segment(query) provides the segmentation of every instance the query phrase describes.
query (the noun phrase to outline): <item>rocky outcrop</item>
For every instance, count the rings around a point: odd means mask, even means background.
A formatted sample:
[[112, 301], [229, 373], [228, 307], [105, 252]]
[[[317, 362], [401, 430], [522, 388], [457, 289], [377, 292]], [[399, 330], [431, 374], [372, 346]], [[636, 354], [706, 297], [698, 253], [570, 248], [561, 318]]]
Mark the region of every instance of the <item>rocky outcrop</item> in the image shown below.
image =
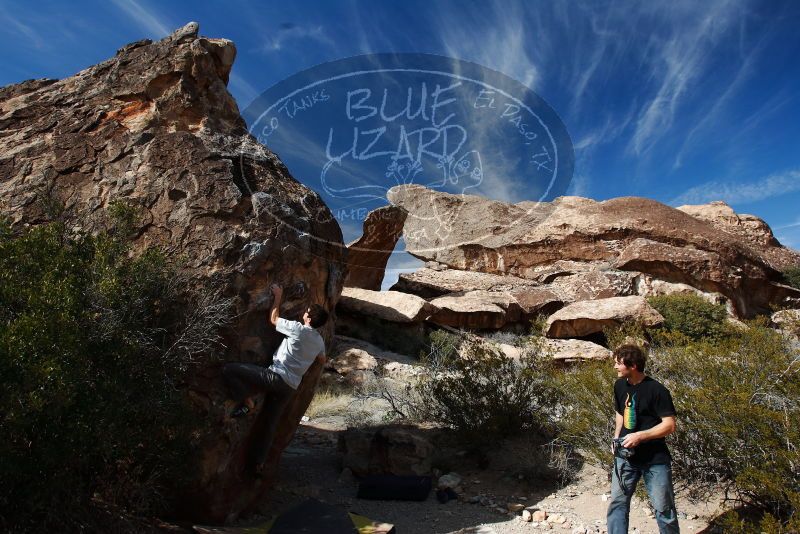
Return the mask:
[[401, 273], [396, 284], [390, 289], [418, 295], [424, 298], [430, 299], [452, 293], [480, 290], [491, 291], [509, 291], [517, 289], [534, 288], [540, 285], [535, 281], [529, 280], [509, 275], [500, 275], [456, 269], [435, 270], [428, 268], [423, 268], [411, 273]]
[[800, 265], [800, 253], [781, 246], [770, 228], [763, 219], [750, 214], [737, 214], [729, 205], [722, 201], [715, 201], [707, 204], [679, 206], [677, 209], [686, 213], [698, 219], [708, 222], [718, 229], [745, 241], [757, 249], [773, 268], [783, 271], [789, 267]]
[[776, 312], [771, 315], [771, 322], [780, 329], [796, 334], [800, 333], [800, 310], [796, 309], [788, 309], [786, 310], [781, 310]]
[[419, 373], [419, 369], [416, 359], [389, 351], [384, 350], [365, 341], [337, 334], [332, 352], [332, 357], [328, 360], [327, 368], [334, 371], [346, 381], [352, 385], [360, 385], [377, 378], [388, 378], [407, 382]]
[[382, 292], [356, 288], [344, 288], [337, 309], [337, 332], [347, 336], [358, 338], [376, 344], [385, 349], [406, 354], [418, 354], [425, 341], [425, 329], [424, 322], [437, 308], [426, 300], [414, 295], [392, 291]]
[[430, 475], [434, 448], [433, 444], [410, 428], [387, 427], [376, 430], [372, 429], [350, 429], [341, 434], [339, 440], [339, 450], [342, 455], [342, 467], [351, 469], [354, 475], [361, 476], [372, 474], [415, 475]]
[[344, 287], [339, 302], [339, 308], [342, 312], [376, 317], [388, 321], [403, 323], [411, 323], [423, 321], [436, 311], [435, 305], [417, 296], [394, 291], [387, 291], [383, 292], [349, 287]]
[[[789, 305], [800, 301], [800, 291], [781, 284], [782, 276], [764, 249], [780, 254], [778, 244], [771, 244], [756, 248], [747, 241], [719, 229], [708, 222], [650, 199], [625, 197], [600, 202], [578, 197], [560, 197], [552, 202], [508, 204], [468, 195], [455, 195], [429, 190], [417, 184], [393, 187], [387, 194], [389, 202], [410, 212], [403, 229], [407, 251], [421, 259], [445, 264], [452, 269], [477, 271], [541, 281], [549, 276], [559, 278], [580, 263], [648, 274], [667, 282], [686, 284], [708, 293], [718, 292], [730, 299], [737, 314], [745, 317], [768, 311], [772, 305]], [[624, 287], [628, 282], [620, 278], [610, 291], [633, 294], [635, 289]], [[597, 292], [592, 298], [606, 296]]]
[[[226, 359], [268, 363], [281, 338], [266, 321], [265, 313], [271, 303], [267, 287], [276, 281], [288, 289], [282, 315], [295, 318], [313, 301], [332, 311], [339, 297], [345, 272], [344, 251], [340, 229], [319, 196], [292, 178], [278, 158], [250, 135], [226, 86], [236, 51], [232, 41], [199, 37], [197, 24], [192, 23], [159, 42], [144, 40], [122, 47], [114, 57], [65, 79], [28, 81], [0, 89], [0, 211], [16, 227], [46, 222], [49, 218], [48, 206], [60, 205], [70, 229], [92, 231], [102, 227], [104, 209], [117, 200], [132, 206], [140, 220], [135, 230], [135, 251], [156, 244], [177, 260], [196, 287], [210, 292], [213, 288], [233, 299], [232, 322], [225, 333]], [[271, 475], [310, 400], [321, 369], [318, 363], [309, 371], [279, 425], [264, 478], [258, 482], [241, 474], [253, 431], [264, 424], [262, 414], [224, 426], [224, 392], [218, 360], [209, 358], [189, 380], [189, 396], [196, 404], [198, 429], [210, 422], [198, 464], [192, 467], [197, 483], [178, 496], [184, 513], [198, 519], [221, 521], [252, 505], [270, 485]], [[324, 332], [330, 340], [332, 324]]]
[[[554, 360], [566, 363], [589, 360], [605, 360], [611, 358], [612, 352], [604, 347], [593, 342], [575, 339], [548, 339], [544, 338], [542, 342], [544, 350], [548, 351]], [[501, 350], [508, 358], [519, 359], [522, 354], [522, 350], [515, 346], [501, 343], [499, 346]]]
[[552, 352], [553, 359], [565, 362], [569, 362], [589, 360], [603, 360], [610, 359], [612, 355], [611, 351], [600, 345], [587, 341], [572, 339], [546, 339], [544, 343], [548, 350]]
[[640, 296], [627, 296], [577, 302], [566, 306], [549, 317], [546, 324], [546, 336], [553, 338], [576, 338], [602, 332], [605, 327], [615, 328], [629, 322], [638, 322], [648, 327], [657, 326], [663, 322], [663, 317]]
[[348, 245], [348, 274], [344, 284], [348, 287], [353, 287], [379, 291], [384, 277], [386, 265], [400, 237], [407, 214], [404, 210], [393, 206], [385, 206], [369, 212], [363, 224], [363, 233], [361, 237]]
[[519, 309], [515, 300], [505, 293], [479, 290], [449, 295], [436, 298], [431, 301], [439, 310], [431, 317], [431, 321], [438, 324], [467, 329], [499, 329], [508, 322], [519, 319]]

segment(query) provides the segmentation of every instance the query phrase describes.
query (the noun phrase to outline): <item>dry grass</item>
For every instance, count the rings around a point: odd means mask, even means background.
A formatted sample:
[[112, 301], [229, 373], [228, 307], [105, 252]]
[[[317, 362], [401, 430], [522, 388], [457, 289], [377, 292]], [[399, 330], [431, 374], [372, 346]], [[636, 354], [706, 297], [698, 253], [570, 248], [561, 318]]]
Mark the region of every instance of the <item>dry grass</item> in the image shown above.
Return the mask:
[[305, 413], [309, 418], [316, 418], [328, 416], [342, 415], [346, 413], [350, 405], [354, 401], [354, 396], [350, 393], [337, 388], [326, 387], [318, 388], [310, 404]]

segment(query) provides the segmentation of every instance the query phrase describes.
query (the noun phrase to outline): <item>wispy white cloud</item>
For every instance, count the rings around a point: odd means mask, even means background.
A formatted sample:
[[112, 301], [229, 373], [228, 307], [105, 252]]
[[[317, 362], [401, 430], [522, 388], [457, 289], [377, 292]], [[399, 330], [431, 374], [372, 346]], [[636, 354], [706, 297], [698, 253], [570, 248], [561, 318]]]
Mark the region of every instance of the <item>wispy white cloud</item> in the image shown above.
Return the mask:
[[707, 203], [716, 200], [722, 200], [730, 204], [744, 204], [763, 200], [790, 193], [800, 191], [800, 170], [791, 170], [783, 173], [770, 175], [755, 181], [743, 183], [734, 183], [718, 181], [709, 182], [691, 188], [672, 200], [670, 204], [674, 205]]
[[636, 128], [628, 148], [634, 155], [641, 155], [653, 147], [672, 128], [675, 115], [689, 91], [692, 83], [700, 76], [713, 54], [713, 47], [742, 12], [741, 3], [735, 0], [720, 0], [701, 4], [707, 8], [704, 13], [686, 16], [683, 5], [678, 7], [679, 16], [673, 17], [669, 26], [675, 30], [666, 39], [653, 36], [653, 48], [656, 52], [655, 58], [649, 58], [651, 76], [658, 80], [658, 88], [655, 94], [643, 108], [637, 121]]
[[795, 222], [774, 227], [775, 230], [779, 230], [791, 228], [800, 228], [800, 219], [799, 219], [795, 221]]
[[45, 48], [46, 44], [46, 41], [40, 32], [36, 31], [32, 26], [24, 22], [18, 17], [10, 13], [0, 5], [0, 19], [6, 22], [7, 26], [28, 40], [35, 48], [40, 49]]
[[160, 39], [170, 34], [174, 28], [166, 19], [158, 16], [153, 10], [146, 7], [141, 3], [134, 0], [111, 0], [115, 5], [124, 12], [140, 27], [149, 34], [149, 37]]
[[717, 125], [722, 113], [726, 112], [731, 99], [739, 91], [746, 80], [751, 76], [753, 68], [763, 49], [767, 39], [763, 37], [742, 59], [741, 64], [732, 81], [726, 85], [724, 90], [719, 96], [708, 95], [713, 102], [706, 114], [702, 116], [688, 133], [674, 160], [673, 169], [681, 166], [684, 155], [696, 141], [696, 137], [701, 133], [712, 129]]
[[321, 25], [302, 25], [290, 22], [286, 22], [281, 24], [276, 32], [265, 40], [260, 48], [261, 51], [269, 53], [281, 51], [288, 42], [306, 39], [314, 40], [324, 44], [334, 46], [333, 40], [327, 36]]
[[437, 27], [440, 28], [440, 37], [447, 54], [452, 57], [472, 61], [501, 72], [519, 81], [534, 90], [539, 82], [540, 71], [534, 56], [534, 48], [529, 48], [528, 43], [536, 43], [536, 50], [542, 50], [547, 47], [546, 33], [542, 30], [546, 25], [536, 23], [535, 19], [540, 15], [537, 10], [525, 17], [520, 6], [515, 4], [482, 4], [478, 11], [463, 10], [458, 24], [453, 24], [452, 13], [441, 12]]

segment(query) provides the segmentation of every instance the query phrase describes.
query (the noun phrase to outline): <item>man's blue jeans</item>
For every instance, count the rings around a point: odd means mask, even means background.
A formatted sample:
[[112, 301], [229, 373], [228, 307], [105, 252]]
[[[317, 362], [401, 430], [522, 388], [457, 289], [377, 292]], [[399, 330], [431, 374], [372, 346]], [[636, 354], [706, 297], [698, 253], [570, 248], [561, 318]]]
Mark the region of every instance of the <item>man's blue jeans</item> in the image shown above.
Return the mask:
[[[630, 504], [632, 496], [640, 478], [644, 478], [644, 483], [652, 505], [655, 510], [655, 517], [661, 534], [680, 533], [677, 515], [674, 503], [674, 496], [670, 464], [657, 464], [644, 467], [637, 467], [620, 458], [615, 458], [616, 468], [612, 474], [611, 498], [607, 514], [607, 524], [608, 534], [624, 534], [628, 533]], [[621, 478], [625, 491], [620, 485], [617, 472]]]

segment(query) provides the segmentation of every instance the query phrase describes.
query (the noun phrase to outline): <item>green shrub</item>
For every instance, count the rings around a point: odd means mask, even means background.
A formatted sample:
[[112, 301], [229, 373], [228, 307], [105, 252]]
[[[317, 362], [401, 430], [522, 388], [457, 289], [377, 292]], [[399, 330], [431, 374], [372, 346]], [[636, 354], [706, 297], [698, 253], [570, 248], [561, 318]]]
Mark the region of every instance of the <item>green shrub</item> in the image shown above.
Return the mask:
[[[791, 342], [760, 322], [752, 322], [746, 330], [737, 331], [726, 338], [657, 347], [648, 360], [648, 374], [665, 384], [672, 394], [677, 411], [677, 432], [667, 439], [673, 458], [673, 471], [679, 482], [696, 495], [706, 494], [721, 487], [739, 502], [770, 514], [764, 516], [766, 522], [790, 519], [800, 503], [800, 471], [797, 467], [800, 438], [800, 355]], [[613, 431], [613, 413], [612, 390], [615, 375], [610, 363], [586, 364], [564, 375], [558, 384], [563, 390], [562, 397], [568, 401], [564, 414], [562, 439], [572, 443], [602, 465], [610, 465], [609, 441]]]
[[800, 265], [787, 268], [783, 273], [785, 283], [795, 288], [800, 289]]
[[729, 334], [730, 330], [726, 323], [727, 313], [724, 305], [711, 303], [699, 296], [692, 294], [674, 294], [650, 297], [648, 301], [665, 319], [663, 329], [669, 332], [677, 332], [689, 340], [714, 339], [719, 339]]
[[422, 409], [427, 419], [454, 429], [472, 444], [480, 445], [530, 429], [552, 432], [553, 408], [556, 404], [555, 392], [550, 377], [554, 369], [551, 356], [540, 342], [531, 342], [524, 350], [519, 360], [509, 358], [495, 344], [470, 338], [461, 338], [442, 332], [432, 333], [429, 353], [423, 358], [429, 367], [416, 386]]
[[587, 361], [567, 369], [557, 379], [556, 385], [561, 391], [561, 397], [566, 400], [561, 421], [561, 439], [575, 447], [585, 456], [599, 465], [606, 466], [611, 465], [610, 441], [614, 431], [613, 384], [617, 377], [611, 362]]
[[[118, 225], [96, 236], [68, 233], [60, 222], [39, 226], [15, 235], [7, 225], [0, 223], [0, 375], [3, 381], [0, 400], [0, 526], [12, 530], [41, 529], [76, 530], [86, 528], [93, 500], [117, 506], [134, 513], [156, 513], [164, 504], [171, 484], [184, 480], [191, 453], [189, 430], [196, 425], [177, 387], [183, 371], [190, 365], [199, 339], [213, 340], [215, 334], [200, 334], [187, 318], [196, 317], [190, 296], [162, 253], [151, 249], [131, 258], [125, 230]], [[180, 342], [183, 337], [190, 337], [195, 346]]]

